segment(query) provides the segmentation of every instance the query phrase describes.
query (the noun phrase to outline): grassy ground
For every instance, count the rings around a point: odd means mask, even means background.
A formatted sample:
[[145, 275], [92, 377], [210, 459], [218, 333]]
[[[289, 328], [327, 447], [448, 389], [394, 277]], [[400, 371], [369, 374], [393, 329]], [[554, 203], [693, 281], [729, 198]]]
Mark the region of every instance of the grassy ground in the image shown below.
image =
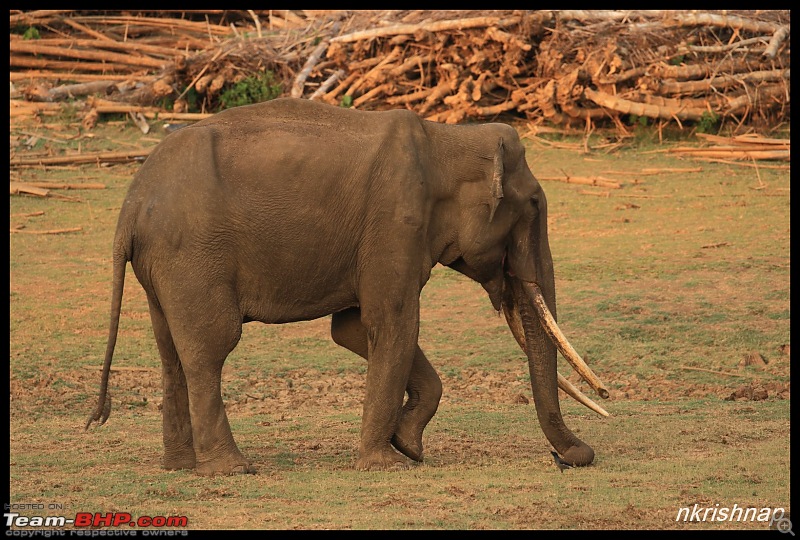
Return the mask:
[[[443, 402], [425, 434], [425, 463], [406, 471], [364, 473], [353, 470], [359, 435], [366, 363], [331, 342], [326, 319], [280, 326], [246, 325], [241, 343], [225, 364], [223, 394], [238, 445], [260, 471], [255, 476], [204, 478], [160, 469], [160, 367], [144, 295], [129, 269], [111, 384], [115, 407], [107, 425], [84, 433], [82, 427], [96, 396], [107, 331], [111, 275], [110, 247], [118, 211], [136, 164], [15, 170], [11, 179], [105, 183], [107, 190], [66, 192], [81, 201], [11, 196], [10, 227], [30, 231], [82, 227], [76, 234], [10, 234], [10, 502], [64, 505], [67, 518], [78, 512], [127, 512], [137, 516], [187, 516], [189, 529], [422, 529], [766, 529], [766, 522], [676, 522], [682, 507], [782, 507], [789, 511], [790, 348], [789, 170], [685, 161], [661, 151], [669, 147], [644, 144], [612, 153], [559, 150], [532, 144], [527, 159], [537, 176], [602, 174], [625, 183], [620, 191], [544, 181], [550, 209], [550, 243], [555, 258], [561, 328], [611, 390], [612, 399], [601, 403], [612, 415], [605, 420], [566, 399], [561, 402], [567, 424], [595, 449], [598, 457], [591, 467], [558, 472], [535, 418], [525, 360], [478, 284], [438, 266], [423, 292], [420, 341], [445, 385]], [[20, 153], [110, 149], [150, 146], [164, 135], [158, 127], [147, 138], [124, 123], [101, 124], [88, 136], [56, 122], [45, 125], [11, 126], [12, 149]], [[699, 168], [702, 172], [641, 175], [642, 168]], [[742, 366], [744, 357], [757, 352], [767, 365]], [[565, 362], [559, 370], [581, 386]]]

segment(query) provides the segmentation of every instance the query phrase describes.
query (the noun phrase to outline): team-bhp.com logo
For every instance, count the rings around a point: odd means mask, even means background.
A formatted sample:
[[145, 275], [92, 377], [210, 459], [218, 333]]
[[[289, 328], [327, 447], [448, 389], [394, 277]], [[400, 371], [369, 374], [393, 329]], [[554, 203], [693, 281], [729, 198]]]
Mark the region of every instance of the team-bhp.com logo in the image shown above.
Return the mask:
[[76, 528], [89, 527], [118, 527], [125, 526], [145, 528], [150, 527], [160, 528], [183, 527], [188, 526], [188, 518], [184, 516], [142, 516], [135, 518], [129, 513], [124, 512], [104, 513], [98, 513], [80, 512], [76, 513], [74, 518], [56, 515], [46, 516], [24, 516], [14, 512], [5, 512], [6, 527], [47, 527], [60, 528], [71, 526]]

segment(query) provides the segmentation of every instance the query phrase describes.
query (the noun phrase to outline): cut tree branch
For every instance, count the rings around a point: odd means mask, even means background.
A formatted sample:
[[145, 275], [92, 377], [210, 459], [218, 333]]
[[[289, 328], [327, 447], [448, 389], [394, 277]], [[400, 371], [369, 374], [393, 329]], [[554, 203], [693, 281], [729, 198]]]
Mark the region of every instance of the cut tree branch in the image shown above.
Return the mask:
[[313, 69], [327, 49], [329, 44], [328, 40], [322, 40], [317, 46], [311, 54], [301, 70], [296, 77], [291, 89], [290, 96], [294, 98], [298, 98], [302, 96], [304, 83]]
[[368, 39], [406, 34], [414, 34], [418, 32], [438, 32], [454, 30], [461, 30], [480, 27], [490, 27], [501, 28], [514, 25], [520, 22], [521, 18], [517, 16], [502, 19], [497, 17], [480, 17], [440, 21], [422, 24], [411, 24], [391, 26], [359, 31], [331, 39], [331, 43], [346, 43]]

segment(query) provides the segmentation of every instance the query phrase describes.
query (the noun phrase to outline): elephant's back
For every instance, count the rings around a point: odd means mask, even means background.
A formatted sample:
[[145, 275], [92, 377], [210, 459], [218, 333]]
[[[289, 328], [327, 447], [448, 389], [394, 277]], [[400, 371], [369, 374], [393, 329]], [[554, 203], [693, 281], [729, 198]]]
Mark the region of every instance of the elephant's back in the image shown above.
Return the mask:
[[334, 106], [304, 99], [286, 98], [280, 98], [270, 101], [228, 109], [193, 125], [192, 130], [212, 127], [217, 131], [231, 137], [251, 135], [255, 133], [266, 134], [304, 134], [315, 133], [321, 136], [348, 139], [366, 136], [373, 138], [378, 137], [401, 117], [407, 119], [416, 118], [414, 114], [404, 110], [382, 111], [364, 111]]

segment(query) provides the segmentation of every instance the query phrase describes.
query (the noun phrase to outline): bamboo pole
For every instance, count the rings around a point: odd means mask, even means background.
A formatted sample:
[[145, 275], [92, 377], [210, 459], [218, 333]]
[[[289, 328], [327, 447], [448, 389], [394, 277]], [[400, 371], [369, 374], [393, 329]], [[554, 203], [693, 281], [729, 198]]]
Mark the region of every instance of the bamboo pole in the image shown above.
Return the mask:
[[790, 161], [790, 150], [761, 150], [757, 151], [749, 150], [716, 150], [712, 149], [704, 150], [685, 150], [677, 153], [684, 155], [706, 158], [726, 158], [730, 159], [765, 160], [769, 160]]
[[142, 107], [133, 105], [119, 104], [110, 104], [106, 105], [98, 105], [93, 108], [100, 114], [117, 114], [140, 113], [146, 118], [150, 119], [171, 120], [200, 121], [213, 115], [213, 113], [175, 113], [159, 109], [155, 107]]
[[123, 42], [115, 41], [106, 41], [95, 39], [83, 39], [71, 38], [52, 38], [40, 41], [46, 42], [47, 45], [55, 47], [76, 48], [103, 49], [131, 52], [136, 52], [160, 56], [171, 60], [174, 56], [188, 55], [187, 51], [176, 47], [168, 47], [132, 41]]
[[753, 135], [745, 135], [730, 137], [725, 137], [703, 133], [695, 133], [696, 136], [705, 140], [716, 143], [736, 145], [751, 145], [755, 144], [762, 145], [772, 145], [790, 147], [790, 139], [776, 139]]
[[[87, 62], [78, 62], [51, 60], [44, 58], [33, 58], [17, 56], [11, 56], [9, 65], [13, 67], [19, 67], [43, 69], [58, 69], [88, 71], [115, 72], [127, 72], [135, 68], [135, 66], [128, 64], [109, 63], [99, 62], [95, 63]], [[114, 76], [118, 78], [119, 74]]]
[[28, 181], [23, 183], [37, 188], [48, 189], [79, 190], [82, 189], [95, 190], [104, 189], [107, 187], [103, 184], [97, 183], [80, 183], [76, 184], [72, 183], [43, 182], [35, 181]]
[[184, 19], [130, 16], [79, 16], [71, 18], [75, 21], [98, 24], [115, 25], [140, 25], [159, 28], [163, 28], [169, 31], [181, 30], [185, 30], [204, 35], [209, 33], [219, 36], [227, 36], [233, 33], [229, 27], [205, 22], [197, 22]]
[[30, 24], [28, 25], [43, 24], [49, 22], [58, 16], [64, 14], [72, 13], [75, 10], [36, 10], [32, 11], [15, 14], [10, 15], [10, 25], [13, 26], [17, 24]]
[[93, 163], [115, 163], [133, 161], [139, 158], [147, 157], [153, 148], [146, 149], [126, 151], [108, 152], [84, 153], [72, 155], [24, 158], [11, 158], [9, 164], [12, 167], [24, 167], [48, 165], [78, 164]]
[[116, 41], [102, 33], [98, 32], [75, 21], [68, 17], [62, 17], [60, 20], [71, 27], [97, 39], [98, 40], [111, 42], [116, 44]]
[[10, 52], [25, 53], [37, 55], [45, 55], [59, 57], [75, 58], [83, 60], [92, 60], [145, 67], [159, 68], [160, 69], [165, 67], [165, 61], [159, 60], [148, 57], [141, 57], [105, 51], [77, 49], [62, 47], [54, 47], [37, 43], [12, 41], [10, 44]]
[[101, 80], [116, 82], [121, 80], [134, 78], [139, 82], [146, 83], [155, 79], [157, 75], [148, 75], [144, 72], [128, 72], [123, 76], [118, 73], [110, 73], [106, 74], [94, 73], [87, 74], [70, 72], [30, 70], [21, 72], [10, 72], [10, 81], [21, 81], [28, 80], [33, 81], [41, 79], [55, 79], [62, 82], [82, 82], [103, 81]]

